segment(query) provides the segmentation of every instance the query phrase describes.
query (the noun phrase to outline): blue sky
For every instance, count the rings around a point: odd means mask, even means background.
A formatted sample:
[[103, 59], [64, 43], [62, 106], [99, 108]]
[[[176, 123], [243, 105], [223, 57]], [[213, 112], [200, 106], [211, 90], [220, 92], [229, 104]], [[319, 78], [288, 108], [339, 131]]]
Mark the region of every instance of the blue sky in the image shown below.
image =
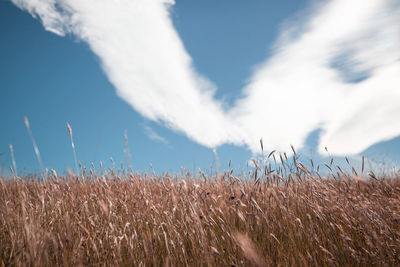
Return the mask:
[[[128, 133], [132, 167], [137, 171], [149, 170], [150, 162], [157, 172], [165, 171], [176, 172], [183, 166], [190, 170], [199, 168], [207, 169], [216, 162], [211, 148], [216, 146], [222, 168], [231, 160], [236, 168], [246, 168], [246, 161], [259, 152], [257, 146], [261, 135], [269, 151], [273, 149], [290, 150], [290, 144], [300, 147], [305, 155], [320, 158], [320, 135], [336, 155], [356, 155], [365, 154], [373, 160], [398, 163], [400, 156], [400, 126], [395, 119], [398, 111], [396, 104], [399, 80], [394, 78], [389, 85], [383, 83], [379, 91], [375, 85], [395, 71], [399, 64], [399, 39], [388, 37], [399, 28], [392, 23], [398, 16], [398, 5], [393, 4], [391, 12], [380, 15], [359, 12], [360, 23], [348, 26], [351, 30], [324, 45], [321, 53], [332, 53], [327, 60], [320, 54], [297, 58], [296, 45], [301, 47], [302, 33], [308, 27], [314, 39], [328, 40], [330, 36], [319, 35], [318, 28], [330, 14], [335, 15], [333, 1], [318, 5], [303, 1], [178, 1], [166, 9], [164, 1], [139, 7], [143, 2], [137, 0], [137, 7], [119, 5], [115, 7], [85, 5], [71, 0], [69, 5], [51, 9], [53, 1], [43, 1], [40, 7], [31, 0], [14, 1], [18, 7], [9, 1], [0, 1], [0, 126], [0, 166], [6, 174], [11, 163], [9, 144], [13, 144], [18, 171], [27, 173], [40, 171], [23, 119], [28, 117], [45, 166], [60, 172], [75, 165], [66, 125], [71, 123], [78, 158], [85, 166], [102, 161], [108, 164], [112, 156], [117, 167], [125, 161], [124, 146], [124, 130]], [[377, 25], [387, 27], [388, 33], [379, 37], [391, 46], [379, 49], [380, 43], [367, 41], [377, 34], [373, 25], [366, 27], [361, 21], [373, 15]], [[350, 105], [345, 101], [331, 107], [327, 104], [327, 113], [320, 103], [344, 98], [356, 104]], [[330, 63], [331, 69], [335, 69], [338, 77], [333, 78], [318, 69]], [[312, 84], [303, 67], [324, 78]], [[329, 82], [326, 90], [316, 94], [307, 88]], [[341, 52], [331, 51], [331, 42], [344, 39]], [[361, 41], [356, 42], [347, 36], [360, 36]], [[375, 53], [373, 58], [364, 54], [365, 50]], [[382, 111], [373, 105], [386, 106]], [[103, 12], [109, 16], [104, 23]], [[373, 109], [364, 113], [365, 106]], [[297, 103], [293, 110], [287, 106]], [[381, 117], [387, 126], [382, 128]], [[311, 95], [300, 100], [300, 95]], [[315, 64], [314, 58], [322, 59]], [[304, 119], [303, 115], [313, 114]], [[283, 61], [282, 66], [275, 61]]]

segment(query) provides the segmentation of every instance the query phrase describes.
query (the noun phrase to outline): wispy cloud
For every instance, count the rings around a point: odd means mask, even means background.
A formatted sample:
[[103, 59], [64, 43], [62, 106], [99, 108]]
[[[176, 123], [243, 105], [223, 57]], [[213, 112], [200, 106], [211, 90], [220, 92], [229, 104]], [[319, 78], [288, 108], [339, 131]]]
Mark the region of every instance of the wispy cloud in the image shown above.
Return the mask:
[[121, 0], [117, 1], [97, 0], [11, 0], [19, 7], [40, 18], [46, 29], [59, 35], [72, 34], [89, 44], [94, 53], [99, 56], [106, 74], [117, 90], [118, 95], [146, 118], [163, 123], [168, 127], [184, 133], [193, 140], [208, 147], [214, 147], [226, 143], [246, 145], [254, 152], [259, 151], [259, 139], [263, 136], [264, 148], [286, 150], [291, 143], [297, 148], [301, 148], [308, 134], [317, 128], [322, 129], [319, 147], [329, 146], [331, 152], [338, 155], [358, 153], [375, 143], [392, 138], [400, 134], [400, 89], [400, 4], [395, 0], [336, 0], [321, 2], [316, 6], [311, 6], [300, 17], [283, 25], [280, 37], [273, 48], [273, 55], [257, 68], [244, 90], [243, 96], [230, 110], [224, 110], [221, 103], [213, 97], [217, 86], [197, 73], [192, 64], [192, 60], [173, 26], [169, 12], [174, 4], [174, 0]]
[[[326, 145], [333, 154], [356, 154], [374, 143], [400, 135], [400, 122], [397, 118], [400, 114], [400, 107], [396, 103], [399, 99], [400, 71], [400, 24], [399, 5], [392, 1], [381, 1], [337, 0], [327, 2], [311, 11], [300, 20], [288, 25], [283, 29], [281, 37], [274, 49], [274, 55], [258, 68], [245, 90], [245, 97], [238, 102], [232, 113], [238, 116], [239, 125], [243, 126], [247, 135], [246, 139], [254, 151], [258, 145], [257, 137], [262, 136], [269, 147], [273, 144], [281, 149], [286, 148], [290, 142], [297, 147], [302, 146], [307, 135], [316, 128], [321, 128], [320, 153]], [[345, 65], [347, 69], [353, 69], [355, 73], [368, 73], [368, 78], [356, 83], [347, 81], [343, 76], [342, 70], [335, 67], [333, 63]], [[347, 56], [341, 59], [344, 52]]]
[[156, 132], [149, 126], [145, 125], [147, 126], [144, 126], [144, 131], [148, 138], [156, 142], [167, 144], [168, 144], [168, 142], [165, 138], [161, 136]]

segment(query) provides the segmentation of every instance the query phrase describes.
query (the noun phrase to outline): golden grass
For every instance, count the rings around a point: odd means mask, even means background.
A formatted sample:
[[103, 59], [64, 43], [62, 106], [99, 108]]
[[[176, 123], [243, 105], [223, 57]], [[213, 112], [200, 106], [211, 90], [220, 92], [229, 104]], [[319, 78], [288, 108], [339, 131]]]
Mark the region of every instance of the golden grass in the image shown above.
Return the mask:
[[322, 179], [315, 177], [302, 165], [298, 164], [297, 173], [290, 173], [286, 176], [265, 172], [266, 176], [259, 179], [238, 179], [229, 172], [216, 178], [207, 177], [179, 179], [171, 176], [155, 177], [128, 174], [122, 178], [111, 174], [99, 178], [93, 174], [79, 180], [76, 176], [58, 177], [54, 171], [47, 181], [15, 178], [10, 180], [0, 179], [0, 265], [30, 266], [79, 265], [151, 266], [277, 266], [324, 266], [375, 265], [400, 266], [400, 178], [380, 179], [355, 178], [345, 175], [336, 179], [330, 178]]

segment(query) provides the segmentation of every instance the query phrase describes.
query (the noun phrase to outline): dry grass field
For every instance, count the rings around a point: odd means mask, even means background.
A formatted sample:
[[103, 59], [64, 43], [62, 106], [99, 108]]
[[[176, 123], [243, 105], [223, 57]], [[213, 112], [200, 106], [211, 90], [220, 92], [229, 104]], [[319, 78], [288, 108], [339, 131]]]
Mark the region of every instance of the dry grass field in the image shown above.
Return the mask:
[[263, 170], [256, 164], [256, 173], [251, 177], [239, 178], [229, 172], [213, 177], [202, 176], [180, 177], [166, 175], [159, 177], [135, 174], [118, 175], [114, 173], [98, 176], [93, 173], [89, 175], [58, 177], [54, 171], [45, 181], [17, 177], [0, 180], [0, 266], [96, 266], [100, 265], [117, 266], [400, 266], [400, 177], [376, 177], [372, 174], [363, 178], [353, 174], [340, 173], [322, 179], [313, 171], [309, 171], [299, 162], [296, 167], [286, 174], [281, 166], [275, 173], [270, 166]]

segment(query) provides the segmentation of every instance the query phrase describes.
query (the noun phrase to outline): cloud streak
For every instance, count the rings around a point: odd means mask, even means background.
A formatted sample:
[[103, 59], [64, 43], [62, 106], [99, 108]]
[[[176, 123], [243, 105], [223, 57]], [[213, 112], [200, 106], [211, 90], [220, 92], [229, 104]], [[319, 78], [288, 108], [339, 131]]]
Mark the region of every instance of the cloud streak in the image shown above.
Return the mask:
[[84, 0], [12, 0], [14, 4], [41, 20], [45, 29], [61, 36], [72, 34], [88, 44], [92, 50], [101, 60], [104, 71], [117, 90], [117, 94], [143, 116], [185, 134], [191, 139], [207, 147], [215, 147], [226, 143], [245, 145], [255, 153], [259, 151], [259, 139], [263, 136], [264, 148], [284, 150], [292, 143], [296, 148], [301, 148], [308, 134], [318, 128], [322, 129], [319, 147], [329, 146], [331, 152], [337, 155], [358, 153], [375, 143], [400, 135], [400, 107], [398, 103], [400, 99], [400, 6], [396, 1], [384, 0], [332, 0], [311, 7], [297, 20], [284, 24], [280, 37], [273, 48], [273, 56], [257, 67], [243, 91], [243, 96], [228, 110], [213, 96], [217, 87], [210, 81], [196, 72], [191, 59], [174, 27], [170, 15], [174, 0]]
[[143, 129], [148, 138], [156, 142], [163, 143], [168, 145], [168, 141], [163, 137], [161, 136], [156, 132], [149, 126], [145, 125]]

